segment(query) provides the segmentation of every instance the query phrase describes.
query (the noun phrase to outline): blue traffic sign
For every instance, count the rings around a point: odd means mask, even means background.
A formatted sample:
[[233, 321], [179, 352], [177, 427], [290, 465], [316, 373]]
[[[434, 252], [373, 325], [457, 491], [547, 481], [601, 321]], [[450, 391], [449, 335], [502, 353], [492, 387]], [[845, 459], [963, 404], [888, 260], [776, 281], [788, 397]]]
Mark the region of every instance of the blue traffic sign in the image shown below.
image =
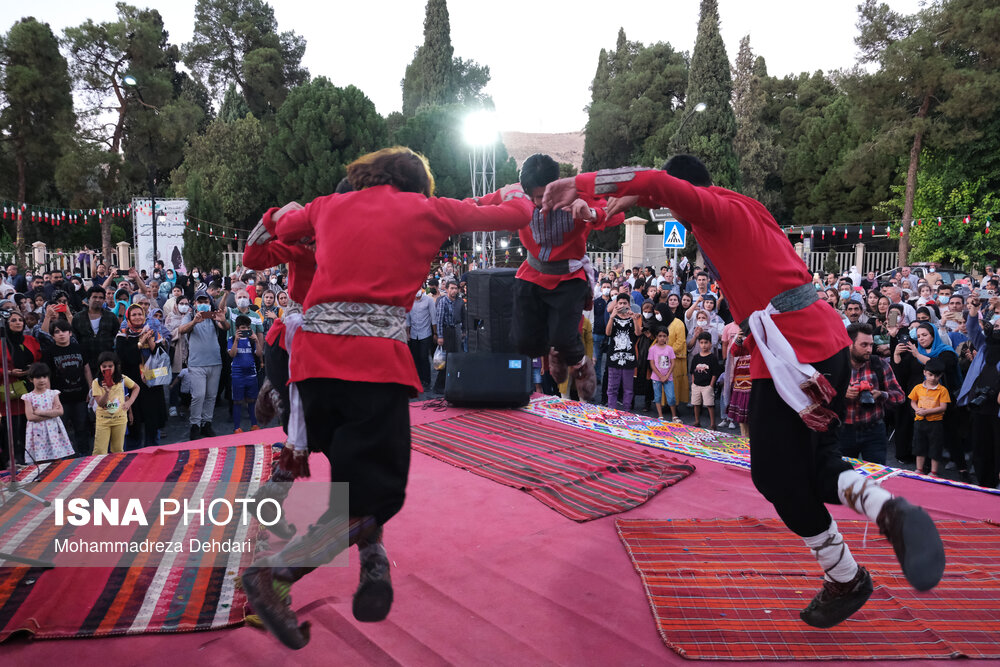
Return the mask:
[[686, 245], [686, 229], [679, 221], [673, 221], [664, 224], [664, 248], [671, 249], [683, 249]]

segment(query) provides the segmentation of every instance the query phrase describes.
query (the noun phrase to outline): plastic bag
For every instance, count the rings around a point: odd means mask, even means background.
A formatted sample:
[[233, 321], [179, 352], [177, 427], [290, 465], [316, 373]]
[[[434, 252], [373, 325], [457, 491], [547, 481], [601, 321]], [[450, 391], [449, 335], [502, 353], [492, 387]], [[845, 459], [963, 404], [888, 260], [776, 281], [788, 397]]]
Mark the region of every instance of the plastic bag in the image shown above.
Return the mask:
[[142, 368], [143, 378], [147, 386], [165, 386], [170, 384], [172, 377], [169, 355], [161, 348], [156, 350], [145, 363]]
[[434, 353], [432, 362], [435, 370], [440, 371], [444, 369], [446, 365], [447, 354], [443, 347], [439, 345]]

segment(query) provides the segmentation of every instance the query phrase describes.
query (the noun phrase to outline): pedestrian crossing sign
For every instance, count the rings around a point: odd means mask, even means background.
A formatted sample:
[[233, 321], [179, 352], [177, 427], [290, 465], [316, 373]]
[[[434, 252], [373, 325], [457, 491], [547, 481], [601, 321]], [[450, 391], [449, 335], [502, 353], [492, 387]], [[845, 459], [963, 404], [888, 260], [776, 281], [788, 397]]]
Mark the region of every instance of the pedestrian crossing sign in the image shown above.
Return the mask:
[[664, 248], [671, 249], [683, 249], [686, 244], [686, 230], [681, 223], [677, 221], [672, 221], [674, 222], [665, 224], [664, 229]]

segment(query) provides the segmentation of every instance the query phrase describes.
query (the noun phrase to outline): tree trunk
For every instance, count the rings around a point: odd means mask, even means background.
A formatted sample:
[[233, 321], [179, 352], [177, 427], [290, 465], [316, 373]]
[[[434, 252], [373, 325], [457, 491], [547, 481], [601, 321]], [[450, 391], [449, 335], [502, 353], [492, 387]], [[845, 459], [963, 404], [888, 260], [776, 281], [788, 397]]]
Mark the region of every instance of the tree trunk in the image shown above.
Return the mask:
[[24, 215], [20, 210], [20, 205], [25, 202], [26, 196], [26, 161], [21, 150], [15, 148], [16, 154], [16, 164], [18, 175], [18, 188], [17, 195], [18, 213], [15, 225], [15, 261], [23, 270], [26, 253], [26, 244], [24, 230], [24, 223], [23, 219]]
[[[100, 222], [101, 234], [101, 243], [103, 262], [110, 267], [112, 247], [111, 238], [111, 223], [110, 218]], [[94, 268], [96, 270], [96, 264]]]
[[[922, 142], [923, 130], [922, 125], [917, 128], [911, 148], [905, 188], [904, 205], [901, 224], [902, 232], [900, 236], [898, 254], [898, 266], [904, 266], [908, 263], [909, 239], [910, 224], [912, 221], [918, 168]], [[915, 118], [922, 119], [927, 117], [931, 99], [930, 95], [926, 95]]]

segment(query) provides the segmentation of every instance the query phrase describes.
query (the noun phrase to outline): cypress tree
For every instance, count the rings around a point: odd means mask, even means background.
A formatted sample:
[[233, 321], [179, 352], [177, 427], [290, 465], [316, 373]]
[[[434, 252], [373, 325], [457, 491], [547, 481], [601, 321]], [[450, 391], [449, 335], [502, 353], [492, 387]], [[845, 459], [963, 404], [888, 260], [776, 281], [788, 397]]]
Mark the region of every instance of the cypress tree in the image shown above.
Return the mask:
[[733, 74], [733, 106], [736, 123], [736, 134], [734, 146], [738, 159], [743, 193], [760, 201], [773, 213], [780, 202], [780, 192], [774, 188], [768, 188], [768, 183], [777, 183], [780, 151], [775, 142], [773, 130], [763, 122], [763, 114], [768, 99], [763, 84], [767, 77], [766, 66], [762, 57], [755, 58], [750, 47], [750, 39], [747, 35], [742, 38]]
[[450, 23], [446, 0], [428, 0], [425, 11], [424, 30], [424, 43], [417, 49], [413, 61], [407, 66], [402, 84], [403, 92], [403, 114], [411, 117], [421, 105], [440, 105], [450, 103], [455, 95], [453, 49], [450, 38]]
[[[693, 154], [704, 161], [717, 185], [735, 189], [740, 186], [738, 162], [733, 146], [736, 133], [735, 117], [730, 102], [732, 94], [732, 82], [729, 62], [719, 28], [718, 0], [702, 0], [697, 40], [693, 51], [685, 101], [687, 116], [672, 141], [679, 151]], [[703, 102], [707, 108], [701, 113], [694, 112], [694, 106]]]

